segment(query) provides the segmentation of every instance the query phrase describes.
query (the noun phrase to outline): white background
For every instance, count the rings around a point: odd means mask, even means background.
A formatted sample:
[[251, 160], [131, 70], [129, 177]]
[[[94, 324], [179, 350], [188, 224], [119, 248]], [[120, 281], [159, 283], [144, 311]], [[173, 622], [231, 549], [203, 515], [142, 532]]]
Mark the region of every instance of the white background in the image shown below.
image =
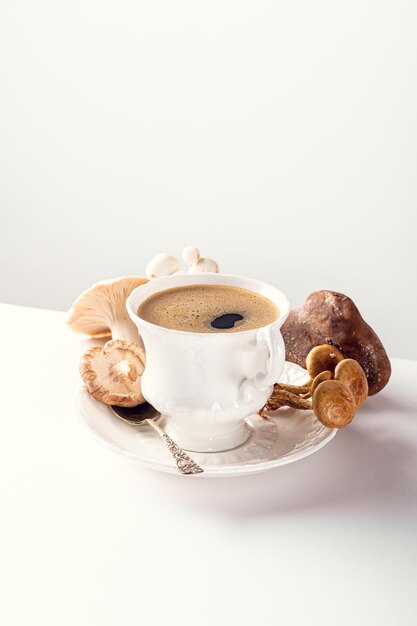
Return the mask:
[[16, 0], [2, 3], [0, 11], [0, 175], [1, 193], [0, 300], [65, 310], [82, 289], [103, 278], [143, 271], [146, 261], [158, 251], [178, 252], [191, 242], [219, 261], [222, 270], [263, 278], [282, 288], [296, 306], [314, 289], [329, 288], [350, 294], [393, 356], [415, 357], [417, 345], [414, 323], [417, 301], [415, 288], [416, 240], [414, 213], [416, 204], [417, 74], [417, 3], [410, 1], [224, 1], [201, 2], [73, 0], [69, 2]]

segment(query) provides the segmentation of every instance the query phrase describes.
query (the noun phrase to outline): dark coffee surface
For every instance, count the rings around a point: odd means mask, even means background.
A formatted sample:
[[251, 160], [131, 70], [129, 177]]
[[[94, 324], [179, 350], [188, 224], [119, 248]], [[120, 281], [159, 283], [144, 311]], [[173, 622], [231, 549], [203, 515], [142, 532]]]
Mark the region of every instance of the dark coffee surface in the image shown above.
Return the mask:
[[222, 330], [227, 329], [233, 328], [236, 322], [243, 320], [244, 318], [242, 315], [234, 313], [228, 313], [215, 318], [211, 323], [211, 327]]
[[161, 291], [151, 296], [138, 307], [138, 316], [147, 321], [162, 327], [189, 332], [210, 333], [231, 333], [263, 327], [278, 319], [280, 314], [278, 309], [272, 301], [258, 293], [243, 288], [225, 285], [201, 285], [197, 284], [169, 289]]

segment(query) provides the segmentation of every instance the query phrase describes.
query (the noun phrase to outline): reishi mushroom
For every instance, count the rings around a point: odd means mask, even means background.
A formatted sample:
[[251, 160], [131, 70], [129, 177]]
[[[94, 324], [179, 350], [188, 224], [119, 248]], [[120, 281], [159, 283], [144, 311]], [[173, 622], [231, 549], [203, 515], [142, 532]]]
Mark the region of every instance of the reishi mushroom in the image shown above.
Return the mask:
[[80, 294], [72, 306], [68, 314], [67, 323], [72, 330], [88, 335], [94, 338], [104, 338], [109, 337], [137, 342], [141, 341], [136, 327], [129, 317], [126, 308], [126, 300], [133, 289], [149, 281], [145, 277], [135, 276], [129, 276], [104, 281], [97, 283]]
[[391, 372], [391, 365], [386, 352], [378, 336], [362, 317], [359, 311], [351, 299], [342, 293], [326, 290], [316, 291], [309, 295], [302, 306], [291, 311], [281, 329], [285, 344], [287, 360], [306, 367], [306, 357], [312, 348], [321, 344], [331, 344], [339, 349], [346, 357], [356, 360], [361, 366], [365, 373], [369, 388], [369, 395], [373, 395], [379, 392], [388, 382]]
[[146, 401], [141, 392], [141, 378], [145, 365], [145, 351], [135, 343], [121, 340], [113, 340], [106, 343], [104, 347], [96, 346], [89, 349], [82, 358], [80, 364], [80, 374], [90, 394], [96, 399], [106, 404], [128, 407], [132, 407]]

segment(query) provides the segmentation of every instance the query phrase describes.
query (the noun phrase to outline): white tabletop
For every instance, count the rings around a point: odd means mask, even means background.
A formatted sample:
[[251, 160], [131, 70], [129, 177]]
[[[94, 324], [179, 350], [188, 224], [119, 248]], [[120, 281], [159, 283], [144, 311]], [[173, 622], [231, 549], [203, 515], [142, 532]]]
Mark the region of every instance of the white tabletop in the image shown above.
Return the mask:
[[78, 360], [87, 342], [65, 328], [63, 313], [1, 304], [0, 312], [3, 334], [0, 362], [0, 377], [3, 401], [0, 446], [1, 541], [0, 548], [0, 623], [9, 626], [30, 624], [83, 626], [155, 624], [162, 625], [287, 624], [369, 624], [406, 626], [416, 623], [417, 527], [417, 362], [394, 359], [392, 380], [383, 392], [367, 401], [353, 422], [315, 455], [268, 473], [239, 478], [198, 480], [145, 471], [131, 461], [113, 454], [93, 442], [73, 414], [72, 401], [79, 384]]

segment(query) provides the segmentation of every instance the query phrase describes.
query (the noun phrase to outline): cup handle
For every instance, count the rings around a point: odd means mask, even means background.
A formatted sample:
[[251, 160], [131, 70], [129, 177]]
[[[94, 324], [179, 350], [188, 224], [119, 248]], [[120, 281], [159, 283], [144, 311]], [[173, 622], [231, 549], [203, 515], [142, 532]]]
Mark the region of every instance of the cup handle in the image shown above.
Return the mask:
[[273, 386], [277, 381], [282, 370], [283, 358], [285, 354], [285, 348], [283, 338], [279, 330], [269, 328], [260, 330], [257, 335], [255, 349], [258, 350], [261, 345], [266, 345], [269, 353], [265, 372], [257, 374], [255, 377], [244, 380], [240, 387], [240, 396], [243, 401], [247, 403], [251, 402], [253, 398], [253, 389], [261, 390], [265, 390]]

